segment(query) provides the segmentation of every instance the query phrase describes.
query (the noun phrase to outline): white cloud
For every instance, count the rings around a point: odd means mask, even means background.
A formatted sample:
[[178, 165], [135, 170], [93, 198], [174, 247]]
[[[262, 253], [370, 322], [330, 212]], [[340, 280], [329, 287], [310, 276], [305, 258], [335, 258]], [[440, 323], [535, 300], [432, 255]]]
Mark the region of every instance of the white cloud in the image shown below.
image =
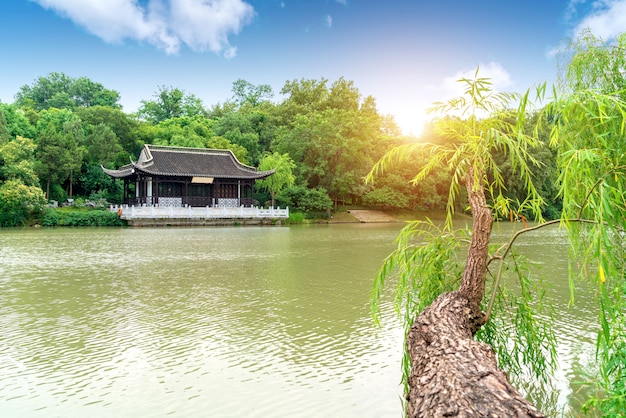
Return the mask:
[[91, 33], [110, 43], [119, 43], [127, 39], [149, 43], [169, 53], [177, 53], [183, 43], [195, 51], [211, 51], [217, 53], [224, 53], [227, 58], [232, 58], [236, 53], [236, 48], [231, 47], [228, 40], [229, 35], [239, 33], [244, 25], [248, 24], [255, 15], [254, 8], [243, 0], [148, 0], [141, 5], [138, 0], [32, 0], [45, 8], [53, 10], [60, 15], [68, 18]]
[[347, 0], [336, 0], [337, 2], [338, 3], [339, 3], [345, 6], [347, 5]]
[[[618, 35], [626, 31], [626, 0], [597, 0], [592, 3], [591, 10], [578, 24], [574, 30], [574, 38], [587, 28], [596, 36], [601, 38], [606, 41], [613, 39]], [[581, 0], [574, 0], [569, 7], [575, 7]]]
[[333, 20], [333, 19], [331, 15], [326, 15], [325, 20], [326, 25], [330, 28], [331, 26], [332, 28]]
[[[435, 92], [441, 96], [440, 101], [451, 99], [462, 95], [465, 88], [464, 84], [457, 81], [463, 78], [470, 79], [475, 79], [476, 68], [463, 70], [458, 71], [455, 75], [443, 78], [441, 85], [430, 88]], [[498, 62], [489, 62], [488, 64], [479, 64], [478, 78], [489, 78], [493, 91], [505, 91], [512, 83], [509, 73]]]

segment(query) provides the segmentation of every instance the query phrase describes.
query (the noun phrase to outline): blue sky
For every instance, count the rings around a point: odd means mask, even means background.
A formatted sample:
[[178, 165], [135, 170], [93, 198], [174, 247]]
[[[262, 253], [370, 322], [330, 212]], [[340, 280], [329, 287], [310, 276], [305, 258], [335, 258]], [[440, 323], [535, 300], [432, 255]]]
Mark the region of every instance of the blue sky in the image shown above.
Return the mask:
[[353, 81], [361, 94], [375, 96], [380, 113], [393, 115], [405, 133], [420, 131], [424, 118], [423, 111], [433, 102], [455, 96], [454, 80], [471, 73], [480, 65], [482, 76], [492, 77], [496, 90], [522, 92], [537, 83], [555, 81], [558, 63], [553, 52], [586, 27], [606, 41], [626, 30], [626, 0], [228, 0], [11, 0], [0, 3], [0, 102], [11, 103], [22, 85], [32, 85], [37, 77], [59, 71], [73, 77], [85, 76], [119, 92], [124, 111], [133, 112], [162, 86], [179, 88], [200, 98], [207, 107], [230, 99], [233, 82], [241, 78], [255, 84], [269, 84], [274, 89], [274, 100], [281, 100], [280, 90], [287, 80], [327, 78], [331, 83], [341, 77]]

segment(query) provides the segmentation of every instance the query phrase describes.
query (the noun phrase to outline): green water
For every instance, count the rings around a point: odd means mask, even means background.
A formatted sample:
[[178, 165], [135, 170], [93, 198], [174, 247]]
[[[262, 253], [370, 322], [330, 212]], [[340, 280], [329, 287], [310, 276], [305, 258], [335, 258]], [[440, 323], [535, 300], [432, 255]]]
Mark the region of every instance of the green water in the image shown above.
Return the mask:
[[[374, 274], [393, 247], [401, 224], [345, 224], [323, 226], [162, 229], [29, 229], [0, 231], [0, 410], [3, 417], [209, 417], [400, 417], [402, 413], [399, 364], [402, 350], [402, 331], [388, 300], [383, 305], [383, 328], [374, 327], [369, 312], [369, 294]], [[567, 309], [566, 250], [563, 236], [557, 230], [543, 232], [539, 238], [519, 241], [519, 249], [538, 256], [554, 280], [550, 296], [561, 313], [558, 320], [561, 367], [554, 379], [561, 405], [576, 404], [576, 387], [568, 383], [593, 361], [594, 315], [584, 298], [575, 309]], [[506, 237], [508, 230], [496, 231]]]

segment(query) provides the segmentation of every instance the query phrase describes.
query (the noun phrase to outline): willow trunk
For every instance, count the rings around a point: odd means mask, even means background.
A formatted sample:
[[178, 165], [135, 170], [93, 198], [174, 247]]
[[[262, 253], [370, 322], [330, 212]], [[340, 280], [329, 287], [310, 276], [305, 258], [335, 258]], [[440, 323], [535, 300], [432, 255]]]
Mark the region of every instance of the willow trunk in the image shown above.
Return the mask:
[[470, 170], [464, 180], [473, 217], [473, 230], [464, 271], [458, 291], [442, 294], [417, 317], [407, 337], [407, 344], [412, 363], [409, 385], [407, 412], [409, 417], [540, 417], [544, 416], [509, 383], [506, 373], [498, 368], [495, 353], [489, 345], [474, 340], [473, 336], [485, 322], [485, 316], [479, 307], [484, 295], [488, 256], [488, 247], [493, 221], [493, 214], [487, 205], [484, 189], [475, 186], [474, 179], [479, 178]]

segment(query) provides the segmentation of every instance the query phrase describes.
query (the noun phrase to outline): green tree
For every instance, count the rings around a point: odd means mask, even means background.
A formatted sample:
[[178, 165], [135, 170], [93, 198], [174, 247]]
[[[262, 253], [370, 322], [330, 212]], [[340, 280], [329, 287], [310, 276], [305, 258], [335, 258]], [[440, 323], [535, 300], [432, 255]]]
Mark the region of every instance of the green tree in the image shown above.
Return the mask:
[[375, 189], [365, 195], [363, 199], [366, 205], [377, 206], [381, 206], [382, 209], [389, 208], [407, 208], [409, 205], [409, 200], [407, 196], [388, 186], [383, 186], [383, 187]]
[[[405, 228], [398, 240], [398, 249], [387, 258], [376, 279], [373, 290], [374, 308], [377, 303], [387, 276], [397, 268], [402, 282], [398, 287], [397, 304], [407, 323], [407, 349], [411, 367], [407, 380], [408, 416], [439, 416], [449, 409], [479, 415], [488, 404], [492, 415], [508, 416], [540, 414], [512, 385], [498, 366], [493, 348], [472, 338], [488, 321], [492, 313], [491, 305], [483, 312], [488, 266], [490, 262], [489, 248], [494, 211], [506, 213], [528, 209], [540, 220], [541, 214], [541, 201], [532, 182], [531, 169], [534, 162], [528, 151], [538, 141], [523, 134], [523, 119], [527, 97], [493, 92], [489, 80], [478, 77], [478, 69], [473, 79], [460, 79], [465, 89], [464, 96], [443, 103], [436, 103], [432, 111], [445, 117], [436, 121], [436, 130], [449, 141], [443, 144], [416, 143], [403, 145], [388, 152], [372, 169], [368, 179], [381, 174], [393, 161], [407, 159], [415, 152], [427, 152], [430, 158], [418, 171], [413, 180], [417, 184], [440, 168], [453, 167], [448, 197], [446, 223], [441, 231], [433, 232], [434, 225], [415, 222]], [[553, 364], [553, 357], [543, 358], [544, 348], [551, 340], [550, 335], [537, 338], [528, 330], [541, 329], [531, 311], [525, 311], [524, 321], [509, 331], [511, 339], [525, 343], [521, 347], [533, 354], [533, 361], [528, 365], [536, 376], [545, 378], [547, 365]], [[460, 241], [453, 230], [452, 219], [462, 186], [465, 190], [473, 220], [465, 267], [457, 273], [452, 257]], [[494, 151], [505, 151], [526, 188], [528, 198], [517, 207], [504, 197], [504, 181], [493, 157]], [[512, 99], [521, 100], [522, 107], [511, 124], [507, 109]], [[504, 364], [522, 367], [519, 359], [526, 357], [512, 353]], [[412, 240], [417, 236], [425, 240], [421, 245]], [[521, 305], [528, 310], [533, 304]], [[482, 334], [488, 341], [492, 336]], [[471, 391], [475, 396], [464, 396]]]
[[79, 173], [85, 153], [84, 140], [84, 134], [80, 119], [72, 112], [68, 110], [51, 109], [43, 112], [37, 127], [38, 131], [36, 157], [38, 164], [37, 168], [39, 177], [46, 179], [46, 198], [50, 199], [50, 188], [51, 182], [62, 184], [69, 179], [69, 196], [72, 197], [73, 177], [75, 173]]
[[247, 104], [254, 107], [258, 106], [261, 102], [269, 100], [273, 97], [272, 87], [266, 84], [254, 85], [247, 81], [242, 79], [237, 79], [233, 84], [232, 89], [234, 102], [240, 107]]
[[253, 165], [258, 165], [261, 155], [261, 151], [259, 141], [259, 135], [256, 131], [251, 119], [252, 114], [239, 110], [241, 111], [228, 113], [216, 121], [214, 128], [216, 134], [227, 139], [232, 143], [242, 146], [247, 150], [248, 158]]
[[375, 100], [369, 96], [361, 100], [361, 95], [352, 82], [340, 78], [329, 86], [327, 80], [306, 80], [287, 82], [281, 93], [289, 95], [274, 111], [276, 123], [280, 126], [276, 131], [276, 138], [271, 147], [272, 151], [289, 154], [296, 163], [296, 183], [302, 183], [311, 188], [320, 187], [328, 191], [336, 206], [340, 201], [355, 201], [367, 191], [362, 182], [367, 170], [384, 152], [392, 141], [392, 137], [395, 132], [389, 120], [380, 116], [376, 108]]
[[87, 107], [101, 105], [119, 108], [122, 107], [118, 103], [120, 96], [118, 92], [104, 88], [104, 86], [85, 77], [81, 77], [77, 79], [70, 77], [63, 73], [53, 72], [44, 77], [40, 77], [30, 86], [24, 84], [16, 95], [16, 106], [31, 108], [39, 111], [48, 109], [53, 107], [63, 109], [73, 109], [79, 107]]
[[26, 112], [15, 105], [4, 104], [0, 103], [0, 109], [4, 115], [9, 138], [14, 138], [18, 136], [29, 138], [34, 138], [36, 134], [36, 130], [27, 117]]
[[257, 181], [258, 186], [269, 190], [271, 197], [271, 206], [274, 207], [276, 194], [286, 187], [291, 187], [295, 181], [295, 177], [292, 171], [295, 167], [295, 164], [288, 154], [282, 154], [275, 152], [274, 153], [265, 155], [262, 159], [258, 169], [262, 171], [275, 170], [275, 172], [267, 178]]
[[7, 143], [9, 140], [10, 136], [9, 132], [5, 115], [3, 110], [1, 106], [0, 109], [0, 145]]
[[201, 100], [192, 94], [188, 94], [183, 90], [171, 87], [160, 86], [158, 91], [153, 96], [155, 100], [142, 100], [141, 105], [137, 113], [140, 118], [154, 124], [170, 119], [184, 116], [191, 117], [201, 115], [205, 115], [206, 111]]
[[35, 166], [34, 153], [36, 146], [34, 142], [30, 139], [18, 136], [17, 138], [6, 143], [0, 146], [0, 180], [18, 180], [28, 186], [38, 186], [39, 180], [35, 172]]
[[559, 194], [563, 204], [562, 223], [569, 233], [571, 271], [578, 274], [571, 279], [585, 280], [595, 286], [599, 311], [598, 321], [600, 330], [597, 341], [597, 357], [599, 365], [599, 378], [594, 383], [603, 395], [589, 400], [583, 410], [595, 409], [604, 416], [622, 416], [626, 408], [626, 288], [626, 242], [624, 232], [626, 228], [626, 129], [626, 85], [624, 78], [626, 63], [624, 52], [626, 45], [626, 34], [620, 35], [615, 42], [605, 42], [586, 31], [565, 50], [565, 57], [571, 57], [570, 64], [560, 75], [562, 93], [554, 96], [542, 115], [551, 126], [550, 142], [557, 150], [557, 164], [559, 168]]
[[34, 161], [33, 154], [36, 146], [32, 140], [18, 136], [15, 140], [10, 141], [0, 146], [0, 227], [24, 225], [34, 212], [42, 208], [45, 203], [45, 199], [42, 191], [38, 184], [38, 179], [34, 170]]
[[139, 153], [143, 145], [138, 137], [139, 124], [132, 116], [125, 113], [119, 109], [106, 106], [95, 105], [76, 109], [75, 113], [82, 121], [87, 131], [98, 125], [103, 124], [109, 127], [116, 135], [123, 152], [118, 158], [116, 162], [116, 166], [127, 164], [130, 157], [135, 158]]

